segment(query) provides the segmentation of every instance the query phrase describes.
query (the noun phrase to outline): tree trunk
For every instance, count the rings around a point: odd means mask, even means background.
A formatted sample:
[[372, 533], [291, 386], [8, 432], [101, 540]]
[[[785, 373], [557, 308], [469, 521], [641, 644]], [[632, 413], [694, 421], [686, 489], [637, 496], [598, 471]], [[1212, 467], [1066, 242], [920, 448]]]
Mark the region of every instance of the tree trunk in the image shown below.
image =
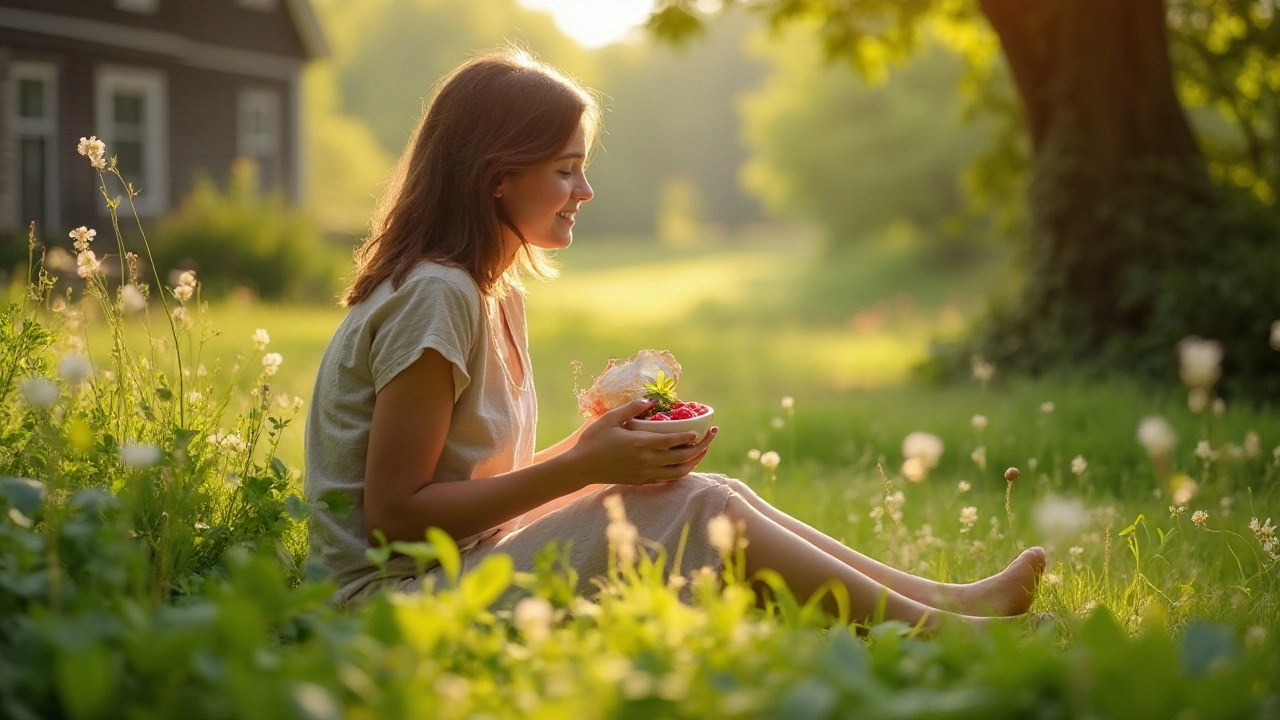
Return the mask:
[[1164, 0], [979, 0], [979, 5], [999, 36], [1023, 105], [1031, 148], [1029, 200], [1033, 243], [1024, 290], [987, 350], [997, 359], [1034, 370], [1087, 356], [1113, 363], [1135, 361], [1134, 355], [1159, 351], [1162, 362], [1172, 354], [1172, 347], [1154, 348], [1149, 332], [1169, 262], [1193, 261], [1213, 235], [1202, 236], [1205, 217], [1212, 217], [1222, 200], [1211, 186], [1206, 163], [1175, 92], [1167, 42]]

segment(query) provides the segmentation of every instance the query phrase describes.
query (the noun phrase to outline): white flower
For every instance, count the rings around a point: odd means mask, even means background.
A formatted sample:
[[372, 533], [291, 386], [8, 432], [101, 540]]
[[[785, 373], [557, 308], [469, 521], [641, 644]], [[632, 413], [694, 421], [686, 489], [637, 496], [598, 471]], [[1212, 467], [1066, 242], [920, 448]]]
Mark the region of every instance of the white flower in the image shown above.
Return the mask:
[[772, 471], [776, 469], [780, 463], [780, 457], [778, 453], [774, 451], [767, 451], [762, 454], [760, 458], [760, 463], [766, 468]]
[[210, 437], [210, 441], [214, 442], [216, 437], [216, 443], [222, 450], [237, 454], [243, 452], [247, 446], [243, 438], [238, 433], [231, 433], [224, 436], [217, 434]]
[[126, 467], [140, 469], [154, 466], [160, 462], [161, 453], [158, 447], [150, 444], [127, 441], [120, 445], [120, 456], [122, 464]]
[[1045, 497], [1035, 508], [1035, 522], [1043, 536], [1050, 542], [1057, 542], [1077, 532], [1085, 524], [1086, 514], [1083, 505], [1079, 500], [1050, 495]]
[[937, 466], [944, 451], [943, 441], [937, 436], [930, 433], [917, 431], [909, 434], [903, 441], [902, 450], [904, 458], [909, 459], [913, 458], [919, 460], [926, 471], [931, 470]]
[[80, 354], [71, 353], [64, 356], [59, 363], [59, 376], [70, 385], [78, 385], [93, 376], [93, 366], [88, 358]]
[[993, 378], [995, 371], [995, 366], [988, 362], [981, 355], [973, 355], [971, 358], [971, 367], [974, 378], [980, 382], [984, 386]]
[[968, 481], [960, 480], [957, 487], [959, 493], [966, 493], [971, 489], [971, 485]]
[[51, 379], [40, 377], [33, 377], [22, 381], [19, 386], [19, 391], [22, 398], [27, 404], [35, 408], [46, 409], [52, 406], [58, 399], [60, 392], [58, 385]]
[[1207, 528], [1208, 513], [1203, 510], [1198, 510], [1193, 513], [1191, 519], [1194, 525], [1203, 528]]
[[750, 461], [755, 462], [760, 460], [761, 456], [761, 451], [757, 449], [753, 448], [748, 451], [747, 456]]
[[1185, 338], [1177, 344], [1180, 366], [1180, 377], [1188, 387], [1208, 388], [1214, 386], [1221, 374], [1221, 363], [1223, 356], [1223, 346], [1218, 340], [1208, 340], [1194, 335]]
[[103, 170], [106, 168], [105, 155], [106, 150], [105, 144], [95, 136], [87, 138], [81, 137], [78, 144], [77, 149], [78, 153], [88, 158], [94, 168], [98, 170]]
[[1208, 440], [1200, 440], [1197, 444], [1196, 448], [1194, 452], [1196, 456], [1206, 463], [1212, 462], [1216, 458], [1217, 454], [1212, 448]]
[[778, 430], [782, 429], [786, 423], [782, 417], [774, 417], [771, 422], [772, 429]]
[[973, 461], [980, 469], [985, 471], [987, 463], [986, 451], [985, 446], [979, 446], [971, 452], [971, 458]]
[[194, 270], [187, 270], [180, 273], [177, 284], [181, 286], [191, 287], [194, 288], [196, 284], [196, 275]]
[[262, 361], [263, 371], [264, 375], [271, 376], [277, 372], [282, 362], [282, 356], [278, 353], [268, 353], [263, 356]]
[[74, 242], [74, 247], [77, 252], [81, 253], [89, 249], [89, 245], [96, 236], [96, 230], [88, 228], [85, 226], [81, 226], [69, 232], [69, 237], [73, 238]]
[[1056, 407], [1055, 403], [1051, 401], [1046, 401], [1041, 403], [1040, 407], [1040, 411], [1045, 414], [1051, 414], [1055, 411]]
[[794, 406], [794, 400], [792, 396], [784, 396], [781, 400], [781, 407], [786, 410], [792, 410]]
[[712, 518], [708, 523], [708, 541], [723, 556], [733, 552], [735, 536], [732, 521], [723, 513]]
[[124, 313], [130, 314], [139, 312], [146, 308], [146, 300], [144, 296], [137, 286], [133, 284], [129, 284], [122, 287], [120, 292], [121, 308]]
[[988, 427], [988, 419], [985, 415], [975, 414], [971, 419], [971, 425], [975, 431], [982, 432]]
[[186, 395], [187, 402], [192, 405], [200, 405], [203, 401], [203, 396], [201, 392], [193, 390]]
[[923, 462], [918, 458], [913, 457], [905, 460], [901, 468], [901, 472], [906, 479], [911, 482], [916, 483], [923, 481], [928, 476], [928, 471]]
[[1084, 550], [1083, 547], [1077, 546], [1071, 546], [1068, 551], [1071, 558], [1073, 562], [1078, 562], [1083, 554]]
[[87, 278], [93, 275], [99, 270], [101, 263], [96, 257], [95, 253], [91, 250], [85, 250], [76, 257], [78, 277]]
[[1280, 320], [1277, 320], [1272, 323], [1270, 333], [1270, 338], [1269, 342], [1271, 347], [1275, 350], [1280, 351]]
[[1172, 427], [1162, 416], [1147, 416], [1140, 421], [1137, 432], [1137, 439], [1152, 459], [1167, 456], [1175, 447], [1177, 439], [1176, 434]]
[[1202, 413], [1209, 404], [1209, 395], [1207, 390], [1202, 387], [1195, 387], [1189, 390], [1187, 405], [1190, 411], [1196, 414]]
[[1086, 460], [1080, 455], [1076, 455], [1071, 462], [1071, 470], [1075, 475], [1080, 476], [1087, 470], [1088, 464]]
[[976, 507], [971, 506], [962, 508], [959, 519], [962, 526], [961, 532], [966, 533], [975, 525], [978, 519], [978, 512]]
[[1261, 439], [1257, 432], [1251, 430], [1246, 432], [1243, 441], [1243, 449], [1245, 456], [1251, 459], [1259, 457], [1261, 453]]
[[1179, 475], [1174, 481], [1174, 488], [1170, 499], [1177, 505], [1182, 506], [1189, 502], [1198, 493], [1198, 484], [1193, 480], [1183, 475]]
[[194, 285], [181, 285], [181, 284], [173, 288], [173, 293], [177, 300], [182, 303], [185, 303], [190, 300], [194, 293]]
[[554, 609], [546, 599], [539, 597], [527, 597], [520, 600], [514, 608], [513, 619], [514, 624], [525, 638], [532, 643], [540, 643], [551, 635]]
[[255, 330], [252, 337], [252, 341], [257, 350], [264, 350], [270, 342], [270, 338], [268, 332], [264, 329], [260, 328]]

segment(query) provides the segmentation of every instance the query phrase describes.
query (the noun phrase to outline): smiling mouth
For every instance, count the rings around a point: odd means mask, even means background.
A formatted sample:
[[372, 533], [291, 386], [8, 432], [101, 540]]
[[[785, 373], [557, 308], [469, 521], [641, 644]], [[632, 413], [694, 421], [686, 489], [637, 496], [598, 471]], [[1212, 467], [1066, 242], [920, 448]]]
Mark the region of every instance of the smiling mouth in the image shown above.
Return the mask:
[[561, 211], [556, 213], [559, 217], [569, 220], [573, 220], [576, 213], [570, 212]]

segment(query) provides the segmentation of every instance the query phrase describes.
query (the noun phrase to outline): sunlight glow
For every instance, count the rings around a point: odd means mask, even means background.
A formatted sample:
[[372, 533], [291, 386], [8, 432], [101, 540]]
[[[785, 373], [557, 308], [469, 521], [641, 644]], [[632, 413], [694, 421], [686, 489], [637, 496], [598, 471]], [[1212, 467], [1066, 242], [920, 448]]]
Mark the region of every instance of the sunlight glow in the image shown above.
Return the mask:
[[549, 12], [560, 30], [583, 46], [592, 48], [599, 47], [621, 40], [647, 20], [654, 4], [654, 0], [519, 0], [525, 7]]

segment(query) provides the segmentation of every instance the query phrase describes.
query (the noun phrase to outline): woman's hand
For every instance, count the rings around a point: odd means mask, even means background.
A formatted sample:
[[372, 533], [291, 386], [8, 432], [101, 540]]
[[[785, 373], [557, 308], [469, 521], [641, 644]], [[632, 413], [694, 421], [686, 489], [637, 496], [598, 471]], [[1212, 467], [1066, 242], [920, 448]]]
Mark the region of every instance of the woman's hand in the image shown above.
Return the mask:
[[584, 428], [576, 444], [561, 457], [585, 483], [600, 483], [638, 485], [675, 480], [689, 474], [703, 458], [718, 429], [713, 427], [699, 442], [695, 432], [665, 434], [626, 429], [625, 423], [651, 406], [653, 401], [643, 399], [634, 401], [604, 414]]

